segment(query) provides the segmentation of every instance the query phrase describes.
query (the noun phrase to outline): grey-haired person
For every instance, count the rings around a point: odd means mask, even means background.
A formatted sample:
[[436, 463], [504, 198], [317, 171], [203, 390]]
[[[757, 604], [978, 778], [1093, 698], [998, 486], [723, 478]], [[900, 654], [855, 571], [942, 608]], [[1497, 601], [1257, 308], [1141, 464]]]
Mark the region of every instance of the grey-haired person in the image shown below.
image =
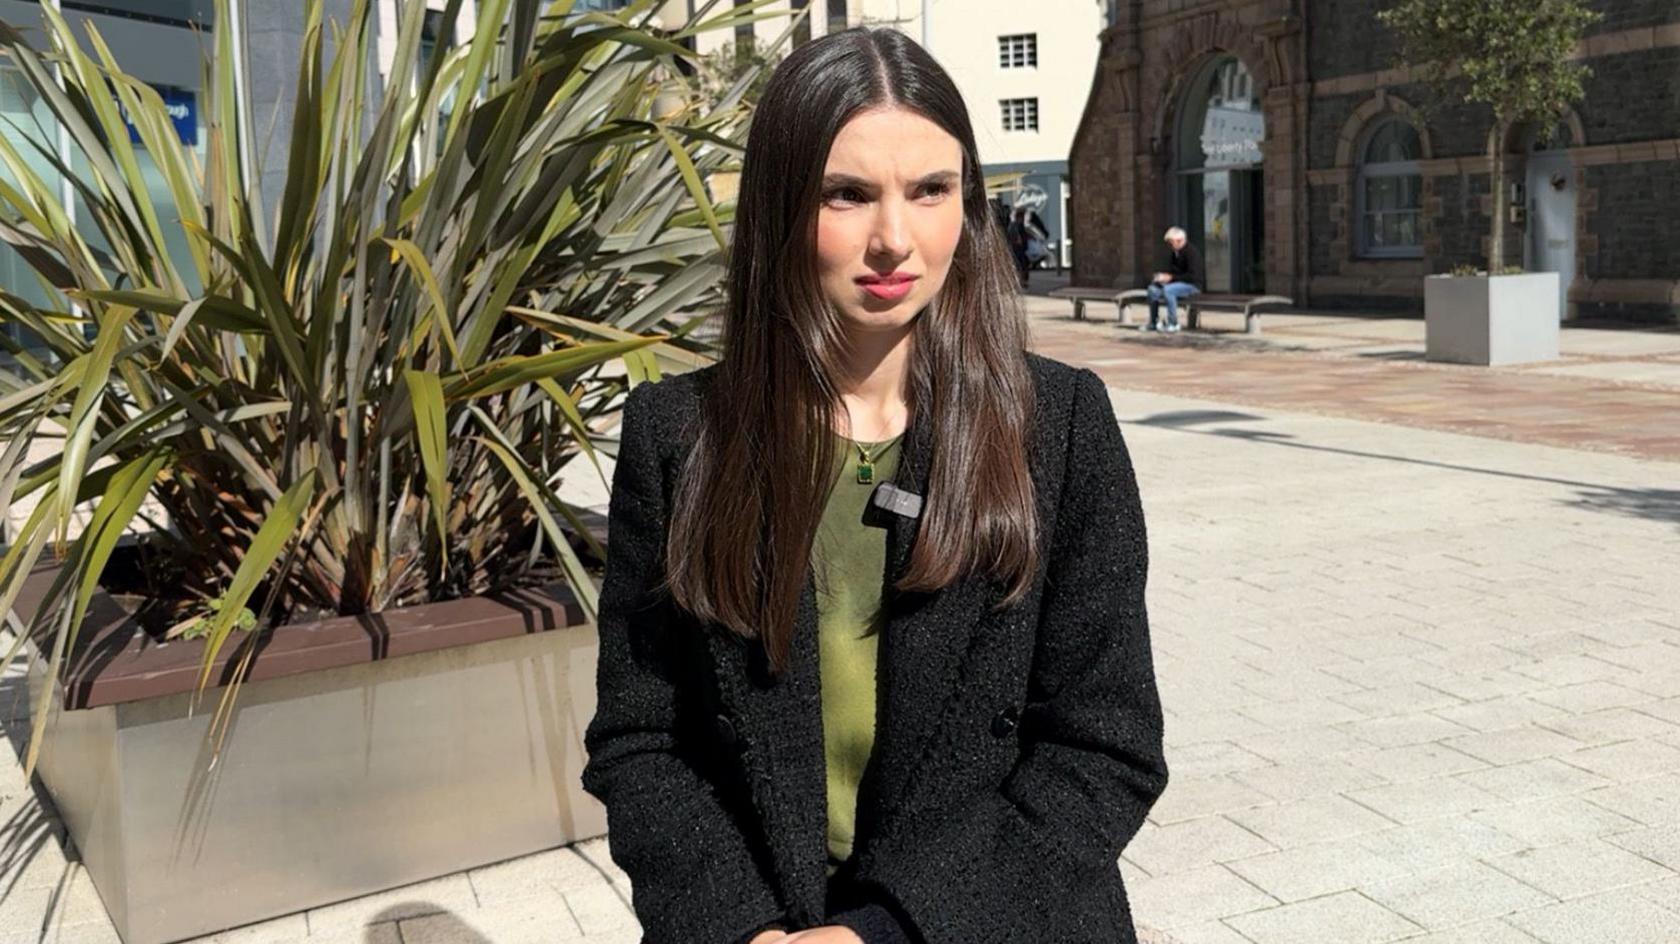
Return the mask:
[[[1205, 284], [1205, 272], [1201, 254], [1189, 241], [1186, 231], [1176, 225], [1167, 230], [1163, 237], [1167, 247], [1161, 271], [1156, 272], [1148, 289], [1149, 319], [1139, 330], [1173, 332], [1180, 330], [1178, 308], [1181, 301], [1200, 292]], [[1164, 326], [1160, 323], [1158, 311], [1164, 301], [1167, 309], [1167, 316]]]

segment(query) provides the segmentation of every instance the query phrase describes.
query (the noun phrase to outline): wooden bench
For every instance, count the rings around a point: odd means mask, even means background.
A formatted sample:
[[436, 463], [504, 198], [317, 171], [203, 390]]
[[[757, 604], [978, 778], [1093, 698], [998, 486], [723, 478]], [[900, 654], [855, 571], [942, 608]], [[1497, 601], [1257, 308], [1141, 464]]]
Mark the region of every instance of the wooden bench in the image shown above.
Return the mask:
[[[1278, 295], [1259, 295], [1224, 293], [1199, 293], [1179, 300], [1178, 305], [1190, 330], [1198, 330], [1200, 310], [1204, 308], [1238, 311], [1244, 315], [1246, 334], [1259, 334], [1261, 308], [1290, 307], [1294, 304], [1291, 298]], [[1126, 314], [1126, 306], [1134, 302], [1148, 304], [1147, 289], [1131, 289], [1113, 296], [1113, 301], [1121, 310], [1121, 324], [1131, 324]]]
[[1104, 302], [1116, 304], [1119, 308], [1119, 317], [1122, 324], [1130, 324], [1122, 297], [1136, 293], [1132, 291], [1114, 288], [1068, 286], [1052, 290], [1049, 294], [1052, 297], [1069, 299], [1073, 305], [1073, 316], [1075, 320], [1084, 320], [1085, 305], [1089, 302]]

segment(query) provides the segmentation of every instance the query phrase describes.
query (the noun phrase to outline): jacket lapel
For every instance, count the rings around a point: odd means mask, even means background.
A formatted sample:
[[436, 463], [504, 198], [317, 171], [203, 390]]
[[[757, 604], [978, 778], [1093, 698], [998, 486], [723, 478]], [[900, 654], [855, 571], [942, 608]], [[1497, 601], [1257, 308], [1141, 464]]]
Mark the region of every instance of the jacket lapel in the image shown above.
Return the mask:
[[[877, 724], [874, 751], [859, 786], [857, 822], [858, 855], [890, 826], [894, 817], [905, 813], [915, 794], [917, 778], [926, 767], [924, 759], [934, 747], [952, 696], [956, 692], [968, 643], [984, 614], [986, 605], [993, 597], [982, 582], [969, 576], [937, 592], [898, 592], [893, 586], [907, 572], [921, 521], [894, 515], [888, 526], [886, 565], [882, 589], [884, 624], [877, 673]], [[926, 510], [932, 433], [929, 423], [914, 423], [896, 484], [923, 497]]]
[[[708, 632], [721, 699], [738, 724], [744, 745], [742, 760], [787, 906], [802, 922], [815, 923], [823, 917], [826, 889], [826, 770], [822, 729], [817, 610], [812, 570], [808, 563], [796, 621], [790, 669], [781, 679], [771, 679], [762, 647], [721, 631]], [[860, 853], [901, 809], [936, 735], [957, 682], [969, 639], [995, 594], [973, 577], [934, 593], [898, 593], [892, 587], [907, 569], [921, 520], [891, 515], [886, 524], [886, 556], [882, 588], [884, 623], [877, 669], [876, 744], [859, 788], [856, 838]], [[923, 496], [926, 507], [932, 431], [924, 410], [912, 420], [894, 484]]]

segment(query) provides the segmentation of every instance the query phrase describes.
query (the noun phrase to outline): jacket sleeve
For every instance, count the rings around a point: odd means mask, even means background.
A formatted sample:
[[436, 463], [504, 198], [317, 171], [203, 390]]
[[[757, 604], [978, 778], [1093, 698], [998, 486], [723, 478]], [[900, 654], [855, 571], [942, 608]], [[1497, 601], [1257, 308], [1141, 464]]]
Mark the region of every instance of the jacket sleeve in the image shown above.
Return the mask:
[[1134, 471], [1103, 383], [1091, 370], [1077, 370], [1067, 463], [1048, 565], [1033, 666], [1019, 728], [1021, 757], [997, 789], [948, 819], [915, 824], [899, 843], [872, 864], [867, 880], [896, 901], [928, 944], [986, 941], [1029, 942], [1047, 941], [1076, 890], [1100, 881], [1117, 881], [1118, 858], [1167, 784], [1161, 710], [1154, 676], [1145, 607], [1146, 535]]
[[597, 709], [584, 734], [588, 759], [582, 772], [583, 787], [607, 807], [610, 857], [630, 877], [633, 906], [648, 944], [686, 944], [741, 941], [783, 918], [783, 913], [737, 822], [679, 734], [678, 690], [674, 681], [680, 661], [670, 623], [671, 606], [663, 589], [666, 514], [657, 446], [657, 417], [651, 411], [652, 383], [633, 388], [625, 407], [609, 509], [607, 560], [598, 609]]

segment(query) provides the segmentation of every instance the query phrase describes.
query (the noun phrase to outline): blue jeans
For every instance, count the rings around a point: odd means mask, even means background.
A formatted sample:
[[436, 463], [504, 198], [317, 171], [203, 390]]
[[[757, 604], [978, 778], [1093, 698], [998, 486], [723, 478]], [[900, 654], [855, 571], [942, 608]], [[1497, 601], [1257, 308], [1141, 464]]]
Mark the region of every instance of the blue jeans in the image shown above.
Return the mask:
[[1167, 324], [1174, 327], [1178, 326], [1178, 304], [1179, 300], [1199, 293], [1199, 289], [1191, 283], [1177, 281], [1166, 283], [1151, 283], [1147, 288], [1149, 307], [1149, 324], [1152, 328], [1158, 324], [1158, 306], [1164, 300], [1167, 306]]

